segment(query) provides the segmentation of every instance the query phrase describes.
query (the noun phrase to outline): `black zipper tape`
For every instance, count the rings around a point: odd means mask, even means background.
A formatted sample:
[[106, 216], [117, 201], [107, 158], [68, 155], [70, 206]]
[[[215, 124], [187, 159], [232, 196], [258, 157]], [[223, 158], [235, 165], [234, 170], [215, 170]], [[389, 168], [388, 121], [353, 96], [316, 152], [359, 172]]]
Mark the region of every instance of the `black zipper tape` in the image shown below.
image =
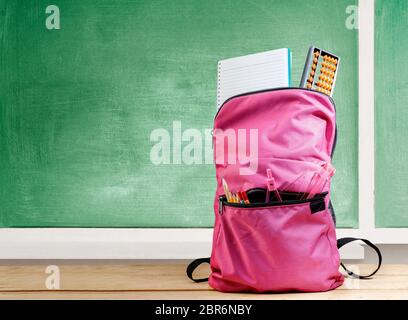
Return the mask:
[[272, 202], [268, 203], [255, 203], [247, 204], [235, 203], [231, 203], [227, 202], [225, 196], [219, 196], [219, 214], [222, 215], [224, 206], [226, 206], [244, 209], [245, 208], [267, 208], [271, 207], [292, 205], [309, 203], [311, 214], [317, 213], [326, 209], [325, 197], [329, 192], [324, 192], [315, 197], [310, 199], [298, 200], [286, 200], [281, 202], [277, 201]]
[[219, 197], [220, 203], [221, 204], [222, 202], [223, 206], [226, 206], [241, 208], [253, 208], [281, 206], [288, 205], [301, 204], [306, 203], [319, 202], [324, 199], [328, 192], [324, 192], [314, 197], [309, 199], [295, 200], [286, 200], [281, 202], [279, 201], [275, 201], [267, 203], [266, 202], [258, 203], [243, 204], [239, 203], [233, 203], [227, 202], [225, 195]]

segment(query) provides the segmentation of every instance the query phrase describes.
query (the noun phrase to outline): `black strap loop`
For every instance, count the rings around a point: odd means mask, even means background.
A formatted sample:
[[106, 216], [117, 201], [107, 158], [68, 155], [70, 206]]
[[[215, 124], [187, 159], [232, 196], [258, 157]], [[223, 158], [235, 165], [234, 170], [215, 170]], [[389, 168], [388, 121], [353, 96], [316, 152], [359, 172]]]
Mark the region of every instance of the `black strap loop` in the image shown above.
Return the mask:
[[358, 275], [347, 269], [343, 263], [341, 263], [341, 265], [345, 271], [346, 271], [349, 276], [360, 279], [367, 279], [373, 276], [380, 269], [382, 262], [382, 256], [380, 251], [378, 247], [368, 240], [359, 238], [345, 237], [347, 238], [342, 238], [337, 240], [337, 245], [338, 249], [351, 242], [360, 240], [366, 244], [373, 249], [374, 249], [378, 256], [378, 263], [377, 267], [371, 274], [367, 275]]
[[192, 280], [197, 283], [202, 282], [204, 282], [208, 280], [208, 276], [207, 278], [194, 279], [193, 277], [193, 273], [197, 267], [203, 263], [207, 263], [210, 264], [210, 259], [209, 257], [207, 258], [200, 258], [193, 261], [189, 264], [186, 270], [187, 276]]
[[[338, 249], [351, 242], [356, 241], [361, 241], [363, 242], [373, 249], [374, 249], [378, 256], [378, 263], [377, 267], [373, 272], [368, 275], [358, 275], [347, 269], [345, 265], [342, 262], [341, 265], [348, 275], [355, 278], [362, 279], [368, 279], [374, 275], [380, 269], [382, 262], [382, 256], [380, 251], [378, 247], [368, 240], [367, 239], [347, 237], [343, 238], [337, 240], [337, 245]], [[200, 258], [193, 261], [189, 264], [186, 270], [187, 276], [196, 283], [208, 281], [208, 278], [204, 278], [196, 279], [193, 278], [193, 273], [201, 264], [206, 263], [210, 264], [210, 257], [206, 258]]]

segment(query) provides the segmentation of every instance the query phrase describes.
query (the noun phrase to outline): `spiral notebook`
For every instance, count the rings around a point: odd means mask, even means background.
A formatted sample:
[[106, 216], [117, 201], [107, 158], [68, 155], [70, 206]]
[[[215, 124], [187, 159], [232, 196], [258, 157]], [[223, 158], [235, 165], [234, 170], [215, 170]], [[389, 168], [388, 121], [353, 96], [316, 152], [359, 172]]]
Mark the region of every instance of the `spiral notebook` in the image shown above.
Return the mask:
[[287, 48], [274, 50], [243, 56], [218, 61], [217, 97], [217, 109], [219, 109], [224, 102], [230, 98], [237, 95], [249, 92], [280, 87], [291, 87], [291, 51]]

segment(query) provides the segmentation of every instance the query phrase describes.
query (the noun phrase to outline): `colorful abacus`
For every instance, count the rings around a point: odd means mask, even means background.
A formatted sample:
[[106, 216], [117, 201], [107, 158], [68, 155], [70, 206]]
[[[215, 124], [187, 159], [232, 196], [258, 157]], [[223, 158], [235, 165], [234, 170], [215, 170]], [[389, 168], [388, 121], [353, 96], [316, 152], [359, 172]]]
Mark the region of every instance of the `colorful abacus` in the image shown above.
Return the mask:
[[300, 86], [301, 87], [318, 91], [328, 95], [332, 96], [335, 84], [336, 77], [339, 64], [340, 58], [328, 52], [322, 50], [318, 48], [311, 46], [309, 51], [304, 69]]

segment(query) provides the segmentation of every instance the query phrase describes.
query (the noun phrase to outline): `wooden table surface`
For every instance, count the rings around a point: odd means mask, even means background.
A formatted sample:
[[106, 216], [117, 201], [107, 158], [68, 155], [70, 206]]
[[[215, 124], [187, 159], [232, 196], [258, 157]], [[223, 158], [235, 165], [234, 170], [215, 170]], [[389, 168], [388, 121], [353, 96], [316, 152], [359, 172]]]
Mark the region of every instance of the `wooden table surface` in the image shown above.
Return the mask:
[[[47, 289], [50, 279], [46, 271], [48, 264], [44, 263], [0, 265], [0, 299], [201, 299], [331, 299], [408, 299], [408, 265], [384, 265], [379, 272], [371, 280], [346, 279], [344, 285], [334, 291], [318, 293], [262, 294], [230, 294], [217, 292], [211, 289], [207, 283], [194, 283], [185, 276], [185, 264], [157, 264], [101, 263], [82, 264], [78, 263], [57, 262], [60, 277], [59, 290], [51, 290]], [[353, 270], [366, 272], [374, 266], [365, 265], [355, 265]], [[209, 266], [202, 266], [197, 272], [197, 276], [208, 274]], [[55, 277], [55, 271], [51, 276]]]

